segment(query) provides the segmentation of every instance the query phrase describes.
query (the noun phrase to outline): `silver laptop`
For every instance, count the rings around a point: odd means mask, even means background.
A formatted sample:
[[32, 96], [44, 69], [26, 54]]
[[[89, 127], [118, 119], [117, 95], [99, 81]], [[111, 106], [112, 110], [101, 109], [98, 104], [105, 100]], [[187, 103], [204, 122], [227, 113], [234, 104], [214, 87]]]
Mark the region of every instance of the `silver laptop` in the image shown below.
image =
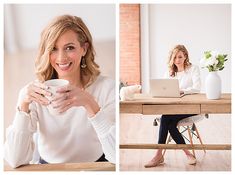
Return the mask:
[[152, 97], [182, 97], [183, 95], [184, 94], [180, 95], [180, 92], [178, 79], [150, 79], [150, 93]]

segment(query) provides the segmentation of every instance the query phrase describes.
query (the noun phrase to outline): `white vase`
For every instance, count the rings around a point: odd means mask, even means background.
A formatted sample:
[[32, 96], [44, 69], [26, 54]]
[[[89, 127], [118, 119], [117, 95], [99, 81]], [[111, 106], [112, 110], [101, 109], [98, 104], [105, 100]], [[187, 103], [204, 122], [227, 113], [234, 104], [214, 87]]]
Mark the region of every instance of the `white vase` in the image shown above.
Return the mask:
[[209, 72], [209, 73], [206, 78], [205, 85], [206, 95], [207, 99], [219, 99], [221, 96], [221, 80], [219, 76], [216, 71], [212, 72]]

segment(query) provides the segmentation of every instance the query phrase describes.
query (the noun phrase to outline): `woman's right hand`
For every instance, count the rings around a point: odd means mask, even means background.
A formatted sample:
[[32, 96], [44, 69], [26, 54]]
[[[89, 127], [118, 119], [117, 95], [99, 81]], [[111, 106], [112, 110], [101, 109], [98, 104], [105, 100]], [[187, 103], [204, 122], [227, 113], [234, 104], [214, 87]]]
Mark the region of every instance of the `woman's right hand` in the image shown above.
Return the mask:
[[34, 101], [42, 105], [46, 105], [50, 104], [50, 101], [44, 96], [50, 96], [52, 95], [51, 92], [48, 91], [48, 87], [42, 83], [38, 82], [39, 81], [35, 81], [27, 85], [27, 92], [25, 98], [22, 100], [20, 108], [22, 111], [27, 112], [29, 111], [29, 104], [33, 102]]

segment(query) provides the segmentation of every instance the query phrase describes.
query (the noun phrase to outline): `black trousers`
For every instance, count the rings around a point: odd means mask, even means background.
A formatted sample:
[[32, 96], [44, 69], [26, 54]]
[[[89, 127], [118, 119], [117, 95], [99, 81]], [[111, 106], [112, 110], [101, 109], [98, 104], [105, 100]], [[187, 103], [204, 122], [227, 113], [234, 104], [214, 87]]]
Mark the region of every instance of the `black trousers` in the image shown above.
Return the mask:
[[[97, 160], [94, 162], [104, 162], [109, 160], [105, 159], [105, 155], [103, 153], [102, 156]], [[39, 163], [42, 164], [48, 164], [48, 162], [47, 162], [40, 157]]]
[[174, 141], [178, 144], [185, 144], [184, 138], [182, 136], [177, 127], [177, 123], [181, 120], [185, 118], [190, 117], [195, 115], [197, 114], [180, 114], [178, 115], [162, 115], [160, 124], [159, 135], [158, 144], [165, 144], [166, 142], [168, 132], [169, 132]]

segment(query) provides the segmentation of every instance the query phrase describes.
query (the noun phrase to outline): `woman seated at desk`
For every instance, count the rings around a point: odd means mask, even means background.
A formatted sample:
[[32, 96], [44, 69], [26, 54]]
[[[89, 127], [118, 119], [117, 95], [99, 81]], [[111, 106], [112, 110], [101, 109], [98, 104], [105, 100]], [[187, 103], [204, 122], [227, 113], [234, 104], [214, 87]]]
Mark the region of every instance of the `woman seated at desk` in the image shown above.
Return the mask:
[[[200, 92], [200, 72], [198, 67], [190, 63], [189, 58], [188, 52], [184, 45], [177, 45], [171, 50], [169, 57], [168, 66], [169, 64], [169, 70], [165, 77], [168, 78], [175, 78], [179, 80], [179, 84], [181, 93], [187, 94], [198, 93]], [[182, 136], [177, 128], [177, 123], [181, 120], [188, 117], [195, 115], [196, 114], [183, 114], [181, 115], [162, 115], [160, 124], [158, 144], [165, 144], [168, 133], [169, 132], [174, 141], [178, 144], [186, 144]], [[162, 153], [163, 149], [158, 149], [154, 157], [145, 166], [146, 168], [153, 167], [157, 166], [164, 162], [164, 158]], [[196, 159], [190, 151], [186, 149], [182, 149], [186, 155], [188, 159], [188, 164], [192, 165], [196, 164]]]
[[[109, 78], [100, 75], [99, 66], [94, 62], [95, 54], [91, 35], [87, 27], [79, 17], [67, 15], [63, 15], [58, 17], [48, 25], [42, 33], [38, 56], [36, 62], [36, 69], [37, 81], [28, 84], [20, 91], [15, 118], [13, 124], [7, 129], [5, 147], [5, 160], [14, 168], [24, 164], [29, 164], [32, 159], [35, 148], [35, 144], [33, 140], [33, 134], [37, 132], [38, 136], [37, 142], [40, 159], [40, 163], [44, 164], [49, 163], [71, 163], [105, 161], [109, 161], [115, 164], [115, 82]], [[70, 85], [60, 88], [53, 97], [48, 88], [43, 82], [51, 79], [64, 79], [68, 81]], [[60, 113], [60, 115], [54, 115], [49, 112], [47, 106], [50, 105]], [[47, 96], [51, 96], [51, 100], [48, 100]]]

